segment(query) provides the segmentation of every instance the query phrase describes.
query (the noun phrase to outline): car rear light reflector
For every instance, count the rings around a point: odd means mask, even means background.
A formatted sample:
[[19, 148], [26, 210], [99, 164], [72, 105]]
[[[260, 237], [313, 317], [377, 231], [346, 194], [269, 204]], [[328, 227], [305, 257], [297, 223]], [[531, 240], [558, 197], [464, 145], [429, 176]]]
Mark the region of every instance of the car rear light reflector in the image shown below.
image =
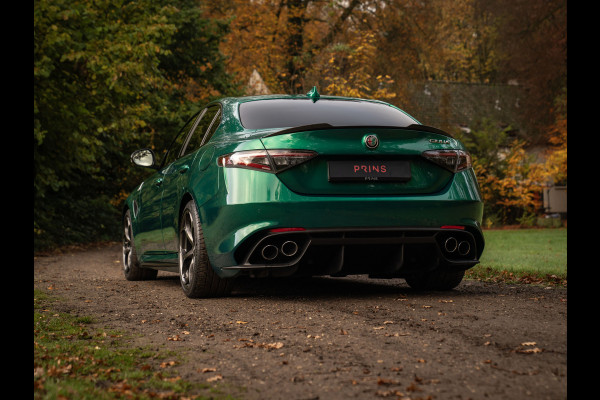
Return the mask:
[[472, 167], [471, 157], [468, 152], [461, 150], [430, 150], [422, 153], [424, 157], [445, 168], [453, 172], [458, 172]]
[[456, 229], [463, 230], [466, 228], [463, 226], [449, 225], [448, 225], [441, 226], [441, 229]]
[[218, 165], [223, 167], [234, 168], [241, 168], [252, 169], [270, 172], [280, 172], [286, 169], [300, 164], [309, 160], [317, 155], [315, 151], [297, 150], [252, 150], [237, 152], [218, 157]]
[[297, 227], [299, 228], [278, 228], [270, 229], [269, 232], [274, 233], [284, 232], [297, 231], [305, 231], [305, 228], [301, 228]]

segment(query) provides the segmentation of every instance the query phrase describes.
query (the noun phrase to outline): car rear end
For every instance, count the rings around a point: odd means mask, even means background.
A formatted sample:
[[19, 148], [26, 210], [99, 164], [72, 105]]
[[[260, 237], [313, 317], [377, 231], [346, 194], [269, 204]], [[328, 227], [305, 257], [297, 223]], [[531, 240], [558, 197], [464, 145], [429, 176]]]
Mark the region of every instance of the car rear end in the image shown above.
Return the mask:
[[[441, 269], [464, 270], [478, 263], [484, 244], [480, 227], [483, 205], [469, 156], [460, 142], [437, 130], [423, 127], [403, 112], [384, 103], [322, 98], [316, 102], [279, 105], [281, 110], [266, 109], [271, 113], [283, 113], [285, 107], [300, 108], [298, 120], [290, 122], [281, 129], [267, 125], [254, 128], [252, 118], [246, 116], [243, 102], [239, 109], [241, 122], [249, 139], [224, 144], [217, 159], [221, 195], [205, 204], [207, 210], [221, 210], [206, 220], [211, 262], [221, 276], [230, 277], [246, 274], [257, 276], [322, 275], [343, 276], [351, 274], [367, 274], [378, 277], [403, 277], [418, 272]], [[356, 114], [366, 103], [367, 113], [376, 113], [369, 120]], [[258, 124], [278, 117], [257, 113]], [[389, 111], [402, 121], [391, 121], [385, 114]], [[309, 124], [301, 124], [310, 113]], [[368, 121], [365, 127], [355, 121]]]

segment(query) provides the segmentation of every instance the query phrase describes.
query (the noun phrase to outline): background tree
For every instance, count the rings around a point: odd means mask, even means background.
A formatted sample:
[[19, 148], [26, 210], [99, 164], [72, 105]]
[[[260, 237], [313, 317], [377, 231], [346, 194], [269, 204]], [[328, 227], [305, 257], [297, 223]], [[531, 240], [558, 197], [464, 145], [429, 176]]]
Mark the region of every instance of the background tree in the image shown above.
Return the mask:
[[545, 165], [554, 184], [560, 186], [567, 186], [567, 95], [566, 90], [557, 97], [553, 111], [555, 118], [554, 124], [550, 127], [549, 132], [550, 138], [548, 139], [551, 145], [550, 149], [547, 155]]
[[[139, 180], [143, 170], [130, 168], [129, 155], [135, 148], [146, 146], [162, 146], [164, 138], [172, 135], [185, 115], [199, 103], [230, 89], [217, 49], [218, 37], [224, 33], [224, 25], [202, 19], [193, 2], [104, 0], [96, 1], [36, 0], [34, 4], [34, 244], [36, 248], [57, 244], [118, 238], [120, 227], [119, 206], [124, 196]], [[204, 55], [211, 65], [198, 58], [189, 66], [184, 56], [188, 52]]]
[[357, 9], [361, 1], [291, 0], [257, 1], [229, 0], [218, 4], [209, 3], [204, 6], [208, 14], [217, 18], [231, 18], [230, 31], [224, 38], [221, 48], [222, 52], [229, 59], [228, 69], [241, 83], [245, 83], [254, 69], [258, 70], [266, 84], [273, 93], [306, 93], [316, 82], [306, 80], [307, 74], [314, 70], [319, 57], [327, 46], [334, 44], [337, 36], [347, 31], [350, 18]]
[[[525, 94], [519, 101], [522, 112], [522, 135], [502, 161], [481, 152], [490, 142], [498, 147], [505, 129], [494, 124], [477, 126], [477, 120], [470, 121], [479, 137], [471, 137], [475, 155], [481, 162], [481, 179], [490, 180], [489, 210], [510, 209], [503, 219], [521, 218], [528, 206], [498, 203], [499, 197], [517, 193], [527, 200], [541, 178], [538, 162], [523, 153], [528, 145], [546, 143], [552, 147], [543, 169], [557, 183], [566, 183], [566, 120], [566, 0], [225, 0], [217, 1], [195, 0], [34, 0], [34, 235], [36, 247], [119, 237], [119, 209], [126, 194], [149, 172], [131, 167], [128, 156], [135, 148], [149, 146], [160, 152], [188, 116], [207, 101], [226, 95], [239, 95], [255, 68], [273, 93], [305, 93], [315, 84], [321, 93], [383, 99], [410, 112], [415, 107], [411, 85], [432, 81], [448, 83], [504, 84], [515, 80]], [[439, 107], [450, 113], [452, 99], [447, 94]]]
[[480, 0], [481, 7], [498, 17], [502, 24], [495, 45], [497, 52], [503, 54], [497, 65], [498, 73], [498, 80], [505, 82], [510, 80], [517, 81], [526, 93], [522, 102], [523, 123], [528, 132], [528, 139], [533, 143], [544, 143], [548, 142], [547, 129], [554, 121], [553, 109], [556, 99], [566, 91], [567, 83], [567, 0]]

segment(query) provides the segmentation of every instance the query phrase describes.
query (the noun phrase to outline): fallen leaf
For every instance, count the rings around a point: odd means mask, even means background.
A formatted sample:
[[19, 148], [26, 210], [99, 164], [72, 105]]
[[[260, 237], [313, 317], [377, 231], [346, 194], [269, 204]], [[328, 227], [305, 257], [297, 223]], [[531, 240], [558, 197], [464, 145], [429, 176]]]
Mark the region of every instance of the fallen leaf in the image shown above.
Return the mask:
[[542, 349], [540, 349], [536, 347], [537, 348], [529, 349], [517, 349], [516, 352], [524, 354], [542, 353]]
[[167, 362], [162, 362], [160, 365], [161, 368], [164, 368], [172, 366], [176, 364], [176, 362], [174, 361], [169, 361]]
[[212, 382], [216, 381], [224, 379], [223, 378], [223, 376], [219, 374], [207, 379], [206, 382]]
[[249, 322], [243, 321], [236, 321], [237, 324], [246, 324]]
[[398, 382], [390, 379], [384, 379], [379, 377], [377, 381], [377, 384], [380, 385], [391, 385], [398, 384]]
[[216, 368], [204, 368], [200, 371], [203, 373], [212, 372], [216, 372]]
[[521, 343], [521, 346], [534, 346], [538, 343], [534, 342], [525, 342]]
[[381, 390], [377, 390], [379, 391], [376, 391], [375, 395], [381, 397], [386, 397], [397, 396], [397, 398], [401, 398], [405, 395], [401, 392], [397, 390], [389, 390], [385, 391]]
[[266, 343], [256, 343], [252, 340], [248, 339], [240, 339], [238, 340], [244, 342], [244, 344], [240, 346], [234, 346], [234, 348], [256, 347], [261, 348], [265, 348], [270, 350], [273, 349], [279, 349], [285, 346], [282, 342]]

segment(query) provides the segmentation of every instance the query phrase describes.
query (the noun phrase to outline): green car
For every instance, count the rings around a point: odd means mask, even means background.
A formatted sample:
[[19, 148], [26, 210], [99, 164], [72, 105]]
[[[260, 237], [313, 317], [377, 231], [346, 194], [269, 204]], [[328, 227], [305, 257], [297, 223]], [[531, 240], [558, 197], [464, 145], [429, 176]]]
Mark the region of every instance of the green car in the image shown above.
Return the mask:
[[483, 204], [470, 156], [463, 145], [446, 132], [423, 125], [399, 108], [381, 101], [319, 95], [315, 88], [306, 95], [278, 95], [225, 98], [210, 103], [192, 117], [178, 133], [160, 161], [150, 149], [135, 150], [131, 159], [134, 164], [156, 170], [127, 197], [123, 213], [123, 260], [125, 277], [129, 280], [154, 279], [159, 269], [178, 273], [184, 293], [190, 298], [227, 295], [236, 277], [344, 276], [363, 273], [378, 278], [404, 278], [412, 288], [422, 290], [450, 290], [460, 283], [466, 270], [479, 262], [484, 246], [481, 224]]

